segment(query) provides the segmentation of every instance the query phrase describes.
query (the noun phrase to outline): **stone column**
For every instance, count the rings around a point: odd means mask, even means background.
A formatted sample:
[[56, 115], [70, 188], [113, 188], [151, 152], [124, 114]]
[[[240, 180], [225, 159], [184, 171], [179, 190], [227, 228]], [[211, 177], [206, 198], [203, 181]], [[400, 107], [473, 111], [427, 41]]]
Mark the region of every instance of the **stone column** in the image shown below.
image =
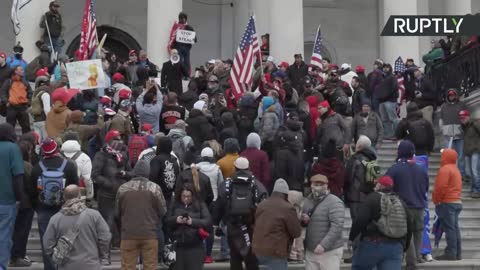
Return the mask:
[[463, 15], [470, 14], [472, 11], [472, 1], [470, 0], [446, 0], [445, 5], [445, 14], [448, 15]]
[[292, 62], [296, 53], [300, 53], [305, 57], [304, 53], [303, 12], [303, 0], [275, 0], [270, 7], [270, 55], [274, 57], [277, 62], [283, 61]]
[[167, 61], [169, 57], [167, 49], [168, 42], [170, 38], [170, 33], [173, 23], [178, 20], [178, 15], [182, 10], [182, 0], [148, 0], [147, 23], [147, 52], [151, 60], [159, 66], [161, 67], [163, 62]]
[[263, 35], [270, 32], [270, 10], [273, 3], [272, 4], [270, 0], [250, 0], [251, 4], [250, 5], [251, 12], [252, 10], [255, 15], [256, 25], [257, 31], [259, 38]]
[[[41, 18], [49, 9], [49, 4], [51, 0], [34, 0], [29, 3], [22, 8], [19, 12], [20, 25], [21, 29], [19, 34], [16, 36], [16, 40], [15, 45], [17, 42], [21, 42], [21, 45], [24, 49], [23, 58], [28, 62], [32, 60], [40, 53], [35, 43], [42, 38], [43, 34], [43, 30], [39, 26]], [[66, 17], [66, 12], [60, 8], [60, 12]], [[15, 46], [12, 44], [11, 48], [8, 48], [9, 52]], [[10, 15], [10, 11], [8, 14]]]
[[[396, 37], [389, 36], [387, 37], [380, 37], [380, 57], [387, 63], [394, 65], [394, 61], [400, 56], [405, 60], [407, 58], [412, 58], [417, 65], [423, 66], [425, 64], [421, 60], [421, 54], [419, 50], [419, 37], [415, 36], [402, 37], [394, 36]], [[395, 0], [382, 0], [379, 7], [380, 17], [379, 26], [380, 24], [379, 34], [382, 31], [386, 23], [391, 15], [418, 15], [417, 0], [404, 0], [401, 4]]]
[[233, 52], [236, 53], [236, 51], [239, 45], [241, 38], [242, 38], [246, 28], [248, 22], [249, 16], [249, 1], [245, 0], [235, 0], [234, 2], [233, 0], [234, 6], [234, 16], [233, 21], [234, 25], [233, 42], [234, 47]]

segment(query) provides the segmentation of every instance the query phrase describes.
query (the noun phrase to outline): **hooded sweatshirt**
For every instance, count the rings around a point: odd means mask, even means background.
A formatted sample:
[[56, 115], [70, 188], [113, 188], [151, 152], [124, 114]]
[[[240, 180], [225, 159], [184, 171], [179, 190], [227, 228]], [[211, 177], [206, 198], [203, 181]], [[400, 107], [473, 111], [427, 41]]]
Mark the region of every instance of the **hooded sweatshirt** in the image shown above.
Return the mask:
[[441, 156], [441, 166], [436, 177], [433, 194], [432, 195], [432, 200], [434, 204], [445, 203], [461, 203], [462, 182], [462, 178], [459, 170], [456, 164], [458, 156], [455, 150], [451, 149], [444, 149]]
[[249, 160], [250, 169], [253, 174], [267, 189], [271, 189], [271, 181], [270, 172], [269, 157], [265, 151], [260, 150], [261, 146], [261, 140], [258, 134], [252, 133], [247, 136], [246, 144], [247, 148], [239, 155], [246, 158]]
[[46, 125], [46, 130], [48, 136], [53, 138], [59, 136], [67, 128], [70, 123], [70, 119], [71, 111], [65, 104], [60, 101], [56, 101], [53, 105], [52, 110], [47, 114]]
[[143, 104], [144, 98], [146, 92], [142, 93], [136, 100], [136, 109], [139, 115], [141, 123], [143, 124], [147, 123], [152, 125], [154, 133], [158, 133], [160, 128], [160, 116], [162, 109], [163, 101], [163, 97], [161, 92], [157, 89], [157, 102], [154, 104]]
[[[86, 191], [86, 195], [87, 199], [93, 198], [94, 192], [93, 186], [93, 182], [91, 178], [92, 167], [92, 163], [90, 157], [86, 154], [81, 151], [81, 147], [78, 141], [72, 140], [68, 140], [63, 143], [61, 149], [64, 156], [70, 159], [76, 163], [78, 176], [81, 182], [83, 181]], [[73, 157], [79, 153], [81, 153], [74, 160]]]
[[[218, 196], [218, 188], [220, 185], [224, 180], [222, 173], [219, 166], [213, 162], [213, 163], [205, 159], [203, 160], [197, 164], [197, 169], [198, 167], [199, 171], [208, 176], [210, 181], [214, 197], [213, 200], [215, 202]], [[214, 161], [213, 158], [212, 161]]]
[[466, 109], [466, 105], [463, 101], [459, 101], [457, 92], [455, 92], [455, 98], [453, 102], [450, 102], [447, 97], [447, 101], [441, 106], [440, 117], [440, 127], [444, 136], [448, 137], [452, 137], [455, 139], [460, 139], [462, 136], [461, 124], [458, 115], [459, 112]]

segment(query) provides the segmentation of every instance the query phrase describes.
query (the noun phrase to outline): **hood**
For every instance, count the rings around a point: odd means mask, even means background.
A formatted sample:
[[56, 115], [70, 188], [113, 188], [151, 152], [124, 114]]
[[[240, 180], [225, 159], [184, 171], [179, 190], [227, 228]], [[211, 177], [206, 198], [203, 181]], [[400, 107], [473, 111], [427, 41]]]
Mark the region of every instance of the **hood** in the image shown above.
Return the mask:
[[317, 97], [315, 96], [309, 96], [306, 98], [306, 102], [308, 103], [310, 109], [317, 109], [319, 102]]
[[251, 133], [247, 136], [246, 145], [249, 148], [255, 148], [259, 150], [261, 149], [261, 140], [260, 136], [256, 133]]
[[293, 131], [297, 132], [301, 131], [303, 124], [301, 121], [297, 121], [292, 119], [287, 119], [286, 123], [285, 124], [288, 129]]
[[158, 151], [158, 153], [166, 154], [170, 154], [170, 153], [172, 150], [172, 142], [170, 138], [168, 137], [163, 137], [159, 139], [158, 144], [159, 149], [157, 149]]
[[410, 102], [407, 106], [406, 109], [407, 111], [407, 115], [408, 114], [419, 111], [418, 105], [414, 102]]
[[262, 106], [263, 111], [265, 111], [270, 107], [273, 105], [274, 105], [275, 101], [272, 97], [264, 97], [262, 100], [263, 104], [263, 108]]
[[64, 104], [64, 103], [60, 101], [57, 101], [53, 104], [52, 109], [55, 113], [61, 113], [69, 108]]
[[195, 117], [202, 116], [203, 114], [203, 112], [197, 109], [192, 109], [189, 114], [189, 118], [193, 118]]
[[170, 130], [167, 136], [171, 138], [172, 139], [182, 138], [186, 136], [187, 135], [185, 130], [181, 129], [177, 129], [175, 128]]
[[65, 153], [75, 153], [81, 150], [81, 147], [78, 141], [72, 140], [68, 140], [63, 143], [61, 147], [61, 151]]
[[240, 107], [255, 107], [255, 97], [252, 95], [244, 95], [240, 100]]
[[377, 158], [377, 156], [375, 150], [371, 147], [367, 147], [357, 152], [357, 154], [363, 155], [364, 156], [370, 160], [376, 160]]
[[444, 149], [441, 155], [441, 166], [447, 165], [450, 164], [456, 164], [458, 156], [457, 152], [455, 150], [447, 148], [448, 149]]
[[8, 141], [14, 143], [16, 142], [16, 135], [14, 127], [7, 123], [2, 123], [4, 124], [0, 124], [0, 141]]
[[218, 168], [216, 164], [214, 163], [210, 163], [206, 161], [203, 161], [199, 163], [198, 162], [197, 166], [204, 174], [215, 173]]
[[235, 124], [234, 118], [232, 113], [230, 112], [224, 112], [221, 116], [221, 120], [223, 123], [225, 127], [233, 127]]
[[411, 141], [407, 140], [402, 140], [398, 148], [398, 158], [401, 159], [412, 159], [415, 153], [415, 147], [413, 143]]

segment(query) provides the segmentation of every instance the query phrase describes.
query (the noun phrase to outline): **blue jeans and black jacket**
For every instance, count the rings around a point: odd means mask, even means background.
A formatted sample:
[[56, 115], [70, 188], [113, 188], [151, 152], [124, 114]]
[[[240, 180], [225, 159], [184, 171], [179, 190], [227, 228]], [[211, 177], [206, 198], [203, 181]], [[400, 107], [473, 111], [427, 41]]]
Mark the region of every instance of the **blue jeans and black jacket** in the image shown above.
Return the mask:
[[382, 121], [384, 132], [384, 136], [388, 138], [388, 137], [392, 137], [395, 135], [395, 131], [399, 121], [399, 119], [397, 115], [397, 106], [398, 106], [396, 102], [386, 101], [379, 104], [379, 111], [380, 117]]
[[466, 175], [467, 175], [471, 176], [472, 188], [471, 192], [480, 192], [480, 152], [477, 152], [470, 155], [466, 155], [465, 158], [465, 163]]
[[402, 266], [403, 247], [402, 242], [393, 240], [391, 241], [373, 241], [364, 239], [359, 243], [358, 247], [355, 248], [352, 260], [352, 270], [370, 270], [376, 268], [378, 270], [400, 270]]
[[48, 226], [48, 224], [51, 218], [52, 217], [61, 209], [59, 208], [54, 208], [42, 206], [41, 206], [36, 209], [37, 214], [38, 228], [40, 236], [40, 240], [42, 248], [42, 253], [44, 266], [44, 270], [56, 270], [56, 268], [53, 263], [50, 256], [46, 255], [44, 251], [43, 242], [43, 237], [45, 233]]
[[446, 236], [447, 246], [445, 249], [445, 254], [456, 258], [461, 260], [461, 236], [459, 226], [459, 216], [462, 209], [462, 203], [440, 203], [435, 207], [441, 226], [444, 231]]

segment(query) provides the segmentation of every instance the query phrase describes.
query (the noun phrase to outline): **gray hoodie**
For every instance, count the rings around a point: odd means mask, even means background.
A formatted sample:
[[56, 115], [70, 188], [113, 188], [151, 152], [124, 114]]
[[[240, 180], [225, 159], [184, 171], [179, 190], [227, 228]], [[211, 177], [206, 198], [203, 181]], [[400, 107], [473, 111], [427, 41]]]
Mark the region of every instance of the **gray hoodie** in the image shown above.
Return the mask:
[[218, 165], [214, 163], [212, 163], [205, 161], [203, 161], [197, 164], [197, 168], [203, 173], [209, 177], [212, 188], [214, 194], [214, 198], [213, 201], [217, 201], [216, 200], [218, 196], [218, 188], [220, 185], [224, 180], [222, 173]]

